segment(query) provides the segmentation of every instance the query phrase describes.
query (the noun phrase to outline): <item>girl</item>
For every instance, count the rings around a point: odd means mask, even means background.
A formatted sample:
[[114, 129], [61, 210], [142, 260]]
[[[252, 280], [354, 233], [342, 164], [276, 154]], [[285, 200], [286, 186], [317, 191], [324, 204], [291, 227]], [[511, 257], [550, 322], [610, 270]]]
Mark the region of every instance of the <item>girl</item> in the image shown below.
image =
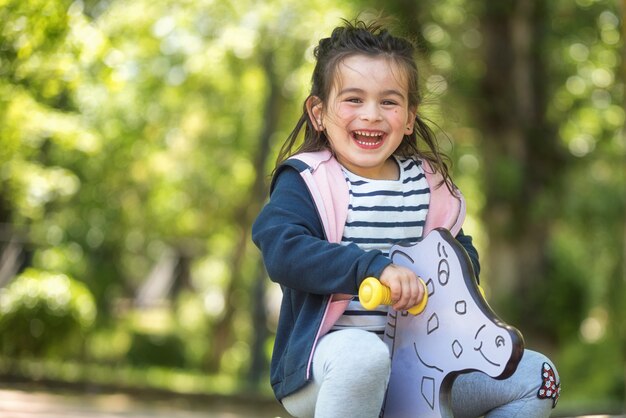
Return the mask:
[[[417, 113], [420, 100], [413, 44], [392, 35], [379, 24], [358, 21], [336, 28], [329, 37], [321, 40], [315, 50], [316, 64], [313, 74], [311, 93], [305, 102], [302, 116], [280, 152], [271, 187], [270, 201], [260, 213], [253, 227], [253, 240], [261, 250], [268, 274], [284, 291], [271, 365], [271, 383], [276, 396], [289, 413], [297, 417], [378, 417], [390, 374], [390, 354], [381, 337], [386, 324], [386, 308], [365, 312], [356, 298], [361, 281], [372, 275], [391, 289], [394, 310], [406, 310], [423, 300], [424, 290], [413, 271], [391, 263], [387, 252], [398, 241], [414, 242], [435, 227], [447, 227], [468, 252], [477, 276], [479, 271], [478, 256], [471, 239], [460, 230], [464, 216], [464, 199], [452, 182], [442, 154], [438, 149], [433, 134]], [[476, 371], [456, 378], [452, 391], [452, 405], [455, 417], [547, 417], [556, 401], [556, 394], [549, 399], [541, 390], [544, 364], [554, 367], [542, 354], [526, 350], [515, 374], [500, 382]], [[304, 142], [294, 151], [297, 137], [304, 126]]]

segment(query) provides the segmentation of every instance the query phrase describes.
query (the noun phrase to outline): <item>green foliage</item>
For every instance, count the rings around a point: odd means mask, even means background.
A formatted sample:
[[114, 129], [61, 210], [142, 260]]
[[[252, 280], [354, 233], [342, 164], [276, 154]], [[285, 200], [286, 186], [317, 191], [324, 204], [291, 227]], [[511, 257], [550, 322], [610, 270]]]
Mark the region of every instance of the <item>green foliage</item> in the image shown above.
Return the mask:
[[619, 340], [610, 337], [594, 343], [584, 343], [577, 339], [573, 339], [563, 346], [562, 354], [559, 358], [559, 364], [560, 376], [563, 382], [571, 382], [565, 396], [572, 405], [590, 405], [594, 399], [600, 401], [606, 411], [613, 410], [619, 414], [621, 406], [617, 401], [624, 398], [625, 384], [624, 367], [617, 367], [622, 362], [619, 347]]
[[130, 365], [139, 366], [159, 366], [175, 368], [183, 368], [189, 365], [185, 362], [185, 348], [182, 340], [175, 335], [159, 335], [143, 333], [134, 333], [132, 336], [132, 342], [126, 357]]
[[131, 367], [143, 368], [153, 367], [201, 370], [210, 342], [208, 331], [210, 320], [199, 295], [184, 291], [177, 297], [174, 310], [167, 306], [124, 310], [119, 312], [113, 317], [107, 318], [89, 332], [85, 339], [85, 357], [97, 363], [114, 365], [127, 364]]
[[0, 348], [3, 355], [14, 356], [52, 356], [61, 357], [79, 355], [82, 349], [82, 341], [86, 332], [94, 322], [96, 312], [93, 296], [83, 284], [63, 274], [53, 273], [39, 270], [29, 269], [23, 273], [8, 287], [0, 290], [0, 332], [2, 336]]

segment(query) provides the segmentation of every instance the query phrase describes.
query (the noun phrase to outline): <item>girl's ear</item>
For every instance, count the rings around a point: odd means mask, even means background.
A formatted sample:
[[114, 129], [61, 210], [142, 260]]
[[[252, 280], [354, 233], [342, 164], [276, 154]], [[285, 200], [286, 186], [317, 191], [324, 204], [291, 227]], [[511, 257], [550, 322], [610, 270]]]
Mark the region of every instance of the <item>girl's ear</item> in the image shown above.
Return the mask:
[[306, 107], [308, 115], [314, 126], [317, 131], [324, 131], [323, 121], [322, 102], [320, 98], [316, 96], [309, 96], [306, 101]]
[[416, 108], [409, 108], [408, 114], [407, 117], [407, 122], [405, 131], [405, 135], [410, 135], [413, 133], [416, 116]]

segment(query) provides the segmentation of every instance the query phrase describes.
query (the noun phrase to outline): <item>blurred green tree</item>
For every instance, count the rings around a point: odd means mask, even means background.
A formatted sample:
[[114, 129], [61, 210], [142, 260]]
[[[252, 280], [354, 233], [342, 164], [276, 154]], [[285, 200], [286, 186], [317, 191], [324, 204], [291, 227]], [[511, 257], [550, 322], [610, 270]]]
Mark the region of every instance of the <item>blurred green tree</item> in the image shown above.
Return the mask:
[[0, 335], [2, 335], [0, 351], [4, 356], [49, 356], [64, 358], [83, 357], [84, 338], [88, 330], [92, 325], [96, 316], [96, 310], [93, 296], [83, 284], [65, 275], [32, 269], [27, 269], [8, 287], [0, 290]]

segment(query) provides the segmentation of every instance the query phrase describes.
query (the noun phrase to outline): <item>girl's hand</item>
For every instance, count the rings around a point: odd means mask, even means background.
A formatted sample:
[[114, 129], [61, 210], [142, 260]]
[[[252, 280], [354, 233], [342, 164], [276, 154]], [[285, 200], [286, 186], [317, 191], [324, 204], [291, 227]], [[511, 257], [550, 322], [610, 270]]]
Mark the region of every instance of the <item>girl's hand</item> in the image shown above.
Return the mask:
[[393, 264], [391, 264], [383, 270], [379, 279], [381, 283], [390, 288], [393, 308], [398, 311], [405, 311], [413, 307], [421, 302], [424, 296], [425, 290], [418, 277], [414, 272], [407, 268]]

